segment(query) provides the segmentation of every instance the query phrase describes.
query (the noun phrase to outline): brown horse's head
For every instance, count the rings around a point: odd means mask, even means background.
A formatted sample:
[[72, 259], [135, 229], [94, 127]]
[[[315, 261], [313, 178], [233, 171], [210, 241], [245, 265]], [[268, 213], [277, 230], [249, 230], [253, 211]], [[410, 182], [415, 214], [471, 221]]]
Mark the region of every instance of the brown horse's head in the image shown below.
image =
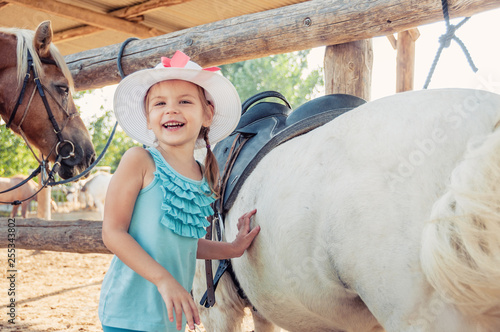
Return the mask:
[[71, 75], [62, 57], [52, 43], [52, 32], [50, 20], [40, 24], [35, 32], [21, 29], [0, 29], [0, 114], [5, 122], [7, 123], [20, 95], [27, 69], [27, 59], [28, 49], [33, 58], [35, 67], [46, 96], [48, 104], [60, 129], [65, 143], [57, 146], [58, 140], [41, 96], [36, 90], [36, 86], [31, 73], [24, 93], [24, 97], [10, 128], [18, 134], [24, 135], [29, 144], [37, 148], [44, 157], [54, 162], [57, 154], [56, 149], [62, 156], [69, 157], [62, 160], [59, 172], [61, 178], [66, 179], [78, 174], [90, 165], [95, 160], [95, 153], [90, 136], [78, 113], [72, 98], [71, 93], [73, 86]]

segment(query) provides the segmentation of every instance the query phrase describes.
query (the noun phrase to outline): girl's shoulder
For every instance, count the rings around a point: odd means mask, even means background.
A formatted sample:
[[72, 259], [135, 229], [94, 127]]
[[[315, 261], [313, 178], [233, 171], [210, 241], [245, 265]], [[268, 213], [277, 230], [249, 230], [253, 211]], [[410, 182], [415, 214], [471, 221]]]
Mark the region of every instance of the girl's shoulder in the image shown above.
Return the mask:
[[136, 146], [127, 150], [123, 155], [121, 159], [120, 163], [131, 164], [134, 166], [138, 166], [142, 168], [143, 166], [147, 166], [149, 164], [154, 164], [151, 154], [145, 149], [142, 147]]
[[150, 153], [146, 149], [137, 146], [129, 149], [124, 153], [122, 157], [119, 165], [116, 171], [122, 173], [129, 175], [133, 174], [139, 176], [145, 181], [151, 180], [153, 174], [155, 170], [155, 166], [154, 161]]

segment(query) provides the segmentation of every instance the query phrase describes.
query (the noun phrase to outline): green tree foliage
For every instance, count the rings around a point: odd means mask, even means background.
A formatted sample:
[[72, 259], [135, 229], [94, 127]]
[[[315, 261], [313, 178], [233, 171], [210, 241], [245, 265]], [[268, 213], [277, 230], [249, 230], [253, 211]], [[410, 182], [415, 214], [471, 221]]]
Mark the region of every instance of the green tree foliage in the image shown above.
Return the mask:
[[312, 98], [312, 97], [324, 83], [321, 69], [312, 70], [307, 74], [308, 68], [307, 57], [309, 50], [290, 53], [274, 55], [268, 57], [250, 60], [221, 66], [222, 74], [234, 84], [240, 96], [242, 102], [259, 92], [271, 90], [279, 92], [285, 96], [294, 109]]
[[[106, 144], [111, 133], [116, 120], [115, 119], [112, 110], [105, 110], [103, 106], [101, 106], [99, 114], [92, 116], [89, 123], [86, 123], [87, 127], [92, 138], [92, 142], [96, 152], [96, 158], [101, 154]], [[112, 174], [116, 169], [122, 156], [131, 146], [140, 145], [136, 143], [123, 132], [119, 126], [118, 126], [112, 141], [109, 146], [105, 154], [97, 166], [110, 166]], [[74, 94], [73, 98], [77, 100], [87, 95], [92, 94], [92, 90], [85, 91], [80, 91]]]
[[20, 136], [16, 135], [3, 124], [0, 128], [0, 177], [11, 177], [17, 175], [29, 175], [32, 171], [38, 167], [38, 163], [27, 146], [24, 141]]
[[[97, 155], [101, 153], [105, 146], [113, 128], [115, 121], [111, 110], [104, 111], [101, 107], [103, 114], [99, 116], [95, 115], [92, 119], [89, 126], [89, 131], [92, 137], [92, 142], [95, 148]], [[139, 144], [135, 142], [129, 137], [118, 127], [111, 143], [108, 148], [106, 153], [99, 163], [100, 166], [110, 166], [112, 174], [116, 170], [122, 155], [130, 148]]]

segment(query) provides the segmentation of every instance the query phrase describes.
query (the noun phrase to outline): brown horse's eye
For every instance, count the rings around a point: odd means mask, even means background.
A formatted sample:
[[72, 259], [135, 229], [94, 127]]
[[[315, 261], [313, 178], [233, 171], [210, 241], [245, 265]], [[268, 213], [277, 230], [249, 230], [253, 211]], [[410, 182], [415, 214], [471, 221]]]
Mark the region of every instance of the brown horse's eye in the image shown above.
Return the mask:
[[58, 85], [57, 88], [58, 89], [60, 94], [66, 96], [68, 96], [69, 92], [69, 87], [64, 85]]

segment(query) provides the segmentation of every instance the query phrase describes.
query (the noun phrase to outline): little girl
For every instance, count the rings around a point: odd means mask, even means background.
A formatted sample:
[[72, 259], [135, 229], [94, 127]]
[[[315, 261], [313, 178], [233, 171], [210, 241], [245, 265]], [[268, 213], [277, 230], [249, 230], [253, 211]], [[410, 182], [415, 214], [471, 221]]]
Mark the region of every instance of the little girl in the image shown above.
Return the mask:
[[[239, 121], [241, 105], [238, 95], [233, 85], [221, 75], [214, 73], [218, 68], [203, 69], [178, 50], [171, 59], [163, 58], [158, 66], [129, 75], [119, 85], [114, 96], [114, 108], [117, 120], [128, 135], [150, 148], [133, 147], [124, 154], [108, 188], [102, 230], [104, 244], [115, 254], [103, 282], [99, 306], [99, 315], [104, 331], [178, 331], [187, 323], [190, 329], [200, 322], [198, 311], [190, 292], [194, 276], [196, 259], [221, 259], [241, 256], [259, 232], [259, 226], [250, 231], [250, 219], [255, 210], [245, 214], [238, 221], [239, 232], [233, 243], [215, 242], [201, 239], [206, 233], [204, 229], [209, 224], [205, 218], [213, 213], [210, 206], [217, 194], [218, 165], [209, 147], [231, 133]], [[194, 149], [207, 147], [205, 168], [194, 159]]]

